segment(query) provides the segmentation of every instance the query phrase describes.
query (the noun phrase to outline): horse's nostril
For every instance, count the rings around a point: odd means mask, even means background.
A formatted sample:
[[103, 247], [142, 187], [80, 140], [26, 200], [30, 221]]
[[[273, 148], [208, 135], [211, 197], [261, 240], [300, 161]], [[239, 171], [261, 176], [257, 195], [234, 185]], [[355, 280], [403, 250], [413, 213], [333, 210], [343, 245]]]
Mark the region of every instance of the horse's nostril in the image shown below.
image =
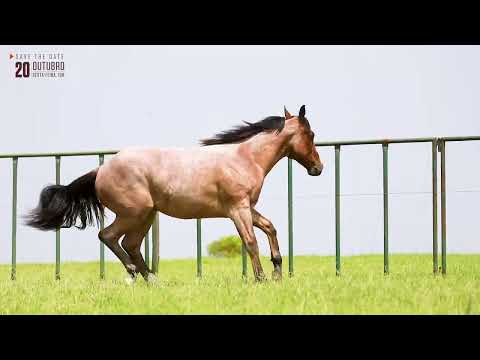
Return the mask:
[[313, 167], [308, 170], [308, 174], [312, 176], [317, 176], [321, 174], [322, 172], [322, 168], [320, 167]]

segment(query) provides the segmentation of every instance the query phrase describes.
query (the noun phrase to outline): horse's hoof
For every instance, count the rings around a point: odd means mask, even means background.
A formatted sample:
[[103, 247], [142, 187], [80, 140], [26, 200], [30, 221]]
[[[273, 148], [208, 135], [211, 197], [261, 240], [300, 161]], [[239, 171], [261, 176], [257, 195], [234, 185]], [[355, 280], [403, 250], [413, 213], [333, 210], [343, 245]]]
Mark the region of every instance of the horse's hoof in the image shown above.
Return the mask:
[[266, 276], [262, 274], [262, 275], [259, 276], [255, 278], [255, 281], [258, 283], [263, 283], [267, 282], [267, 280]]
[[136, 277], [127, 276], [129, 277], [125, 278], [125, 281], [129, 286], [134, 284], [136, 281]]
[[151, 273], [150, 272], [147, 276], [146, 282], [149, 284], [157, 284], [159, 283], [159, 279], [158, 278], [155, 274]]
[[272, 273], [272, 280], [277, 281], [281, 281], [282, 279], [282, 273], [281, 273], [274, 271]]

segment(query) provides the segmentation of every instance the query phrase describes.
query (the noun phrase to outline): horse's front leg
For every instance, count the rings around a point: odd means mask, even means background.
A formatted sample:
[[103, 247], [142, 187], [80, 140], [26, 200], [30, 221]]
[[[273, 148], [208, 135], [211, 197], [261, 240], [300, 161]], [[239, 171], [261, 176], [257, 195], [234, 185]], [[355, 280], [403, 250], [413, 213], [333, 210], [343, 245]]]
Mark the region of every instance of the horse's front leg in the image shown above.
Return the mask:
[[251, 259], [254, 275], [256, 281], [262, 281], [266, 279], [260, 262], [258, 244], [253, 229], [252, 213], [249, 205], [247, 206], [239, 206], [232, 209], [230, 217], [234, 223], [241, 238]]
[[252, 214], [253, 226], [254, 226], [260, 229], [267, 235], [271, 252], [271, 260], [274, 266], [274, 270], [271, 277], [275, 280], [282, 280], [282, 257], [280, 252], [277, 238], [277, 234], [276, 230], [271, 221], [264, 217], [259, 212], [252, 208], [251, 210]]

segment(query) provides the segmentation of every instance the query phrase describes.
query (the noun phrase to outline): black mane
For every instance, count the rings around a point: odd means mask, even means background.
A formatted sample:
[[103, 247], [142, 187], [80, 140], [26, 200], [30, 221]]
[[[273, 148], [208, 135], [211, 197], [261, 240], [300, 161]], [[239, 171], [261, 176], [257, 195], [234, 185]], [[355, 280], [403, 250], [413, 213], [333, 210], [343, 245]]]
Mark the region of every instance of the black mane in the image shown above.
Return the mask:
[[275, 116], [269, 116], [255, 123], [243, 122], [247, 125], [239, 125], [229, 130], [217, 134], [210, 138], [201, 140], [200, 143], [204, 146], [220, 144], [225, 144], [241, 142], [261, 132], [270, 132], [274, 131], [278, 134], [283, 130], [285, 123], [285, 117]]

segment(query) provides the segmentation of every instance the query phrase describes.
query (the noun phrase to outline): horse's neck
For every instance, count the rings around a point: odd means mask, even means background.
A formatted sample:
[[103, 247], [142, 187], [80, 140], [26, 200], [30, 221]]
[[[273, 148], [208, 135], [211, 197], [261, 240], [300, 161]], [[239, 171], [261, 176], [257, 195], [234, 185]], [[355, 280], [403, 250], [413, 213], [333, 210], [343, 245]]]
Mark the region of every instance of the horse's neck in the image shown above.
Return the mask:
[[281, 133], [280, 134], [270, 133], [262, 133], [255, 136], [243, 144], [250, 153], [255, 162], [263, 169], [265, 176], [267, 175], [277, 162], [285, 156], [287, 151], [287, 139], [285, 135]]

